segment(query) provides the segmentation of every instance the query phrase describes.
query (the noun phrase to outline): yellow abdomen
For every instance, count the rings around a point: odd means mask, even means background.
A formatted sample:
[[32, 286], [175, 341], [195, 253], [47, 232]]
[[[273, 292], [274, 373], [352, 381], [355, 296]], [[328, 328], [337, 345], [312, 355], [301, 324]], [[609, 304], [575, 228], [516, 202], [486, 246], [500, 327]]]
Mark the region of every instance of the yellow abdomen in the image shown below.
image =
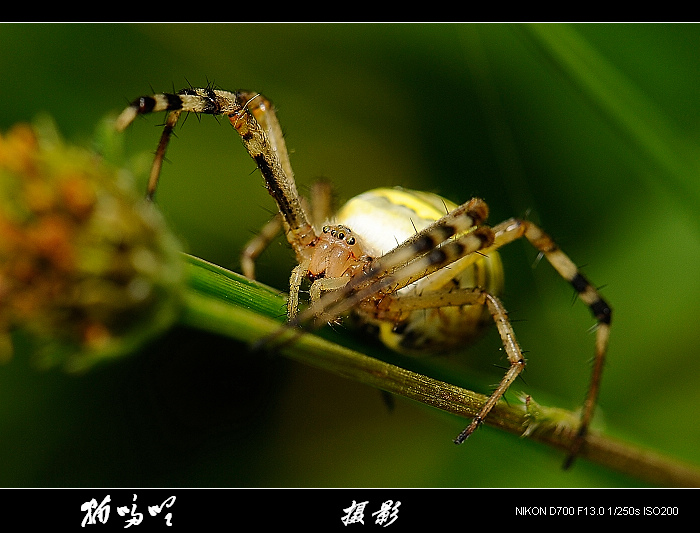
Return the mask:
[[[378, 188], [359, 195], [348, 201], [336, 214], [337, 223], [346, 225], [361, 237], [369, 255], [379, 257], [458, 206], [454, 203], [435, 194], [399, 188]], [[409, 317], [397, 324], [362, 315], [360, 319], [378, 327], [378, 334], [383, 343], [395, 351], [414, 354], [435, 353], [453, 351], [471, 341], [492, 321], [484, 306], [457, 306], [413, 310]], [[423, 294], [428, 291], [479, 287], [495, 295], [501, 292], [503, 284], [503, 272], [500, 257], [496, 251], [487, 255], [467, 256], [440, 270], [398, 291], [397, 296], [409, 294]]]

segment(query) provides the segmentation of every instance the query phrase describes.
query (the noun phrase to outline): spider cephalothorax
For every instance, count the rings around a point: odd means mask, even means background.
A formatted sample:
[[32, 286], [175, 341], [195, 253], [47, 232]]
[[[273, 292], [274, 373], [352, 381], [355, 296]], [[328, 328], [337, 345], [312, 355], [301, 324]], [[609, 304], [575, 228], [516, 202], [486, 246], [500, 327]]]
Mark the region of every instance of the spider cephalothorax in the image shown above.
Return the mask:
[[[502, 269], [497, 249], [524, 236], [572, 286], [597, 320], [594, 366], [569, 464], [583, 444], [595, 408], [608, 341], [612, 309], [567, 256], [545, 232], [527, 220], [513, 218], [492, 226], [486, 225], [487, 203], [475, 198], [459, 206], [433, 194], [401, 189], [375, 189], [351, 199], [334, 216], [328, 209], [328, 187], [321, 186], [312, 194], [310, 215], [298, 193], [280, 125], [271, 102], [259, 93], [244, 91], [231, 92], [210, 88], [187, 88], [176, 94], [161, 94], [137, 98], [117, 119], [116, 127], [123, 131], [138, 115], [166, 110], [168, 114], [151, 173], [146, 196], [153, 198], [169, 139], [182, 111], [226, 116], [239, 134], [278, 207], [279, 214], [243, 252], [242, 264], [245, 275], [254, 276], [254, 261], [278, 230], [283, 230], [299, 262], [291, 275], [287, 314], [293, 327], [316, 327], [335, 320], [347, 313], [354, 313], [360, 322], [371, 324], [385, 344], [395, 350], [411, 353], [451, 350], [474, 338], [488, 321], [495, 322], [511, 367], [469, 426], [456, 437], [455, 442], [460, 444], [478, 427], [525, 366], [525, 359], [499, 295], [502, 284]], [[298, 312], [300, 289], [304, 280], [310, 280], [310, 306]]]
[[361, 245], [350, 229], [342, 225], [325, 225], [315, 243], [308, 267], [308, 277], [312, 282], [322, 278], [330, 278], [353, 277], [363, 272], [364, 266], [369, 264], [371, 258], [364, 251]]

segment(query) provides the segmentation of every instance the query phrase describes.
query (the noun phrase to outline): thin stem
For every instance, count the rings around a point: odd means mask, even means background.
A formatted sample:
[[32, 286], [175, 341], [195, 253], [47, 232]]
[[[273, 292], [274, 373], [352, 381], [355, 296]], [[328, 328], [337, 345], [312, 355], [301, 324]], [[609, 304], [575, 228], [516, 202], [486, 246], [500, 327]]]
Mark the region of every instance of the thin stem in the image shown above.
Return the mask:
[[[196, 258], [190, 257], [190, 289], [187, 295], [183, 322], [190, 326], [228, 336], [252, 345], [280, 330], [285, 308], [284, 298], [276, 291]], [[373, 358], [310, 333], [291, 332], [291, 337], [274, 349], [283, 356], [379, 389], [414, 400], [452, 414], [469, 418], [477, 415], [488, 397]], [[579, 457], [659, 486], [700, 486], [700, 471], [692, 466], [595, 432], [589, 432]], [[536, 405], [529, 399], [518, 406], [499, 402], [486, 419], [486, 424], [565, 451], [569, 451], [575, 436], [574, 426], [565, 422], [578, 419], [575, 414], [564, 410]]]

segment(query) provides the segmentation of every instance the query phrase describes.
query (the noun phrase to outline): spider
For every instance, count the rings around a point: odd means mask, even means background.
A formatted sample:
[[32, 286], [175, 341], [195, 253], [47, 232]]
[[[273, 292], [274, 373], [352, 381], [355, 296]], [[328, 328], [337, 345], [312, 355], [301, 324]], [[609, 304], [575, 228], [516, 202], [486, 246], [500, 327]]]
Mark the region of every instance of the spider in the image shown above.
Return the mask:
[[[254, 277], [254, 260], [281, 228], [299, 262], [290, 275], [287, 311], [290, 327], [318, 327], [348, 314], [377, 331], [381, 340], [391, 349], [412, 354], [453, 350], [474, 338], [491, 320], [495, 323], [510, 365], [501, 381], [469, 425], [453, 441], [460, 445], [479, 427], [527, 363], [499, 295], [502, 284], [502, 268], [497, 249], [524, 236], [570, 285], [596, 318], [595, 354], [591, 377], [574, 440], [564, 467], [569, 466], [582, 447], [597, 401], [611, 323], [611, 308], [570, 259], [544, 231], [528, 220], [512, 218], [493, 226], [487, 225], [488, 205], [476, 197], [458, 206], [434, 194], [396, 188], [371, 190], [348, 201], [334, 216], [330, 216], [328, 186], [322, 183], [312, 189], [311, 206], [298, 193], [280, 125], [272, 102], [260, 93], [243, 90], [232, 92], [209, 88], [186, 88], [175, 94], [156, 94], [135, 99], [116, 120], [116, 128], [122, 132], [138, 115], [166, 111], [167, 116], [149, 178], [146, 198], [154, 197], [168, 143], [182, 112], [227, 116], [259, 170], [280, 212], [244, 250], [241, 262], [245, 276]], [[310, 282], [310, 304], [299, 312], [299, 291], [307, 278]]]

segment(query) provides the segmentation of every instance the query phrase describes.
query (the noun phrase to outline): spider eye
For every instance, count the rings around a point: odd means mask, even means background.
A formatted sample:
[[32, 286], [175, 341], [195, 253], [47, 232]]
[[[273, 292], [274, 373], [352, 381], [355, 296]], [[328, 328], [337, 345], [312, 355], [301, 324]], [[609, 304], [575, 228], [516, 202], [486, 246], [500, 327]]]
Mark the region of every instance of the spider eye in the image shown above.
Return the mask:
[[347, 243], [350, 245], [354, 245], [355, 243], [355, 239], [354, 237], [350, 237], [349, 239], [348, 237]]
[[323, 226], [322, 230], [324, 233], [328, 233], [330, 231], [330, 227], [326, 225], [327, 226]]
[[345, 234], [342, 231], [337, 234], [338, 239], [342, 240], [345, 238]]

